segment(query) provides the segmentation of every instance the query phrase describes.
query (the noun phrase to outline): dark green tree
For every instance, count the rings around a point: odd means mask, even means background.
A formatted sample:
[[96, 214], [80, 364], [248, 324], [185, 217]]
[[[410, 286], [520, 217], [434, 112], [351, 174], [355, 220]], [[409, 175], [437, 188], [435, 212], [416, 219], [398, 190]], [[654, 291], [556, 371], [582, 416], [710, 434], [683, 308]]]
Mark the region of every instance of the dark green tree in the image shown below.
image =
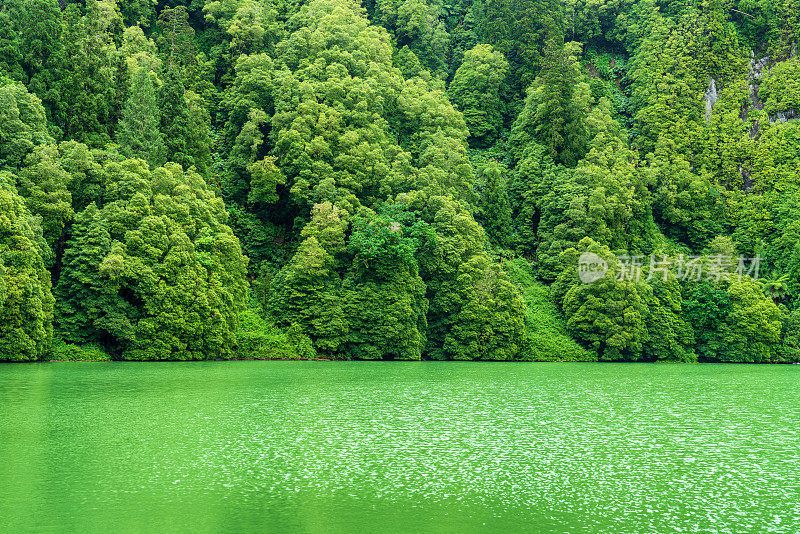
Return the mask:
[[524, 304], [517, 290], [510, 282], [500, 265], [491, 261], [485, 250], [486, 239], [484, 231], [475, 221], [464, 205], [448, 197], [429, 197], [420, 193], [403, 199], [403, 205], [408, 209], [420, 212], [420, 219], [429, 225], [432, 232], [420, 243], [418, 255], [421, 275], [427, 286], [429, 300], [427, 357], [434, 359], [469, 360], [473, 359], [512, 360], [518, 355], [523, 344]]
[[117, 131], [117, 140], [122, 154], [128, 157], [138, 157], [144, 159], [152, 166], [158, 166], [166, 161], [166, 149], [160, 128], [161, 116], [158, 106], [149, 69], [145, 67], [139, 67], [134, 71], [129, 95]]
[[207, 177], [211, 166], [211, 143], [209, 125], [210, 119], [203, 103], [199, 96], [191, 92], [187, 92], [175, 69], [166, 73], [166, 80], [161, 88], [160, 101], [161, 131], [164, 141], [167, 160], [179, 163], [186, 169], [193, 167], [202, 176]]
[[0, 72], [16, 81], [27, 82], [27, 76], [22, 65], [23, 58], [21, 50], [21, 45], [19, 35], [7, 11], [5, 10], [0, 10]]
[[[620, 266], [607, 247], [601, 246], [590, 238], [584, 238], [576, 247], [566, 250], [562, 255], [563, 270], [554, 286], [554, 298], [561, 308], [567, 321], [567, 331], [577, 340], [596, 353], [601, 360], [612, 361], [626, 360], [635, 361], [642, 359], [644, 347], [651, 339], [647, 328], [648, 314], [647, 289], [643, 283], [632, 280], [618, 279]], [[609, 270], [598, 280], [586, 283], [577, 277], [580, 256], [585, 253], [591, 253], [604, 260]]]
[[548, 149], [553, 160], [568, 166], [575, 166], [587, 151], [591, 140], [591, 133], [586, 122], [590, 111], [591, 97], [589, 85], [582, 80], [576, 58], [577, 51], [572, 42], [564, 46], [553, 40], [547, 45], [540, 75], [528, 90], [525, 106], [513, 126], [511, 137], [511, 142], [518, 158], [530, 142], [535, 141]]
[[481, 213], [480, 220], [491, 241], [501, 246], [508, 245], [512, 229], [511, 224], [511, 208], [507, 191], [506, 177], [507, 169], [493, 160], [482, 169], [483, 189], [481, 197]]
[[344, 253], [346, 247], [345, 232], [349, 224], [342, 211], [327, 201], [315, 206], [312, 219], [304, 228], [302, 234], [303, 241], [291, 260], [273, 279], [270, 299], [266, 305], [279, 326], [288, 327], [298, 325], [304, 333], [310, 337], [319, 353], [328, 357], [337, 358], [347, 357], [342, 350], [349, 330], [348, 320], [343, 305], [341, 276], [337, 270], [340, 261], [337, 257]]
[[171, 72], [175, 69], [194, 63], [196, 59], [196, 47], [194, 38], [195, 32], [189, 23], [189, 15], [186, 6], [179, 5], [173, 8], [163, 8], [158, 16], [157, 27], [160, 33], [158, 42], [163, 54], [166, 58], [165, 63], [167, 72]]
[[509, 62], [512, 75], [511, 81], [519, 93], [532, 82], [538, 71], [541, 63], [541, 51], [550, 40], [563, 40], [565, 29], [564, 3], [554, 0], [479, 0], [472, 3], [472, 18], [478, 42], [490, 44], [505, 55]]
[[43, 76], [39, 91], [50, 119], [60, 131], [64, 138], [76, 140], [99, 148], [110, 142], [113, 123], [117, 120], [119, 100], [115, 92], [120, 64], [115, 43], [115, 33], [121, 29], [121, 18], [114, 0], [90, 0], [87, 4], [87, 13], [82, 15], [78, 4], [69, 4], [63, 15], [62, 46], [51, 58], [52, 67]]
[[51, 57], [57, 53], [62, 45], [60, 39], [62, 30], [61, 11], [58, 0], [11, 0], [7, 2], [9, 16], [16, 26], [16, 31], [19, 36], [24, 69], [29, 78], [38, 79], [38, 75], [51, 67]]

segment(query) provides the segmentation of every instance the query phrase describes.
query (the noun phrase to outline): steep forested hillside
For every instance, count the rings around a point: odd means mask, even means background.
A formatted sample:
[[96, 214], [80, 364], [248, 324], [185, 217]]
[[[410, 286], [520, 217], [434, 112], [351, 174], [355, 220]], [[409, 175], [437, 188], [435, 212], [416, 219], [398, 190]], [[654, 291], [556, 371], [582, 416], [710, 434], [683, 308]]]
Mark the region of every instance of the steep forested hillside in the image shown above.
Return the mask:
[[369, 359], [800, 362], [800, 57], [800, 3], [793, 0], [369, 0], [139, 0], [2, 0], [0, 10], [0, 360], [292, 358]]

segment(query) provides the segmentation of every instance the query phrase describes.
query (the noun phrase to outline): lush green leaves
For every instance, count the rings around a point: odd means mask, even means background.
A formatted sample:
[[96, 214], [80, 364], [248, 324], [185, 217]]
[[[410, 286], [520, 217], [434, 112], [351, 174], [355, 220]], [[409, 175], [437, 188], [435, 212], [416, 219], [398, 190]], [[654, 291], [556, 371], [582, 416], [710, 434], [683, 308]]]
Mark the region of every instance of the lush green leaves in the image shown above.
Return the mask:
[[128, 157], [138, 157], [144, 159], [151, 165], [158, 165], [164, 163], [166, 156], [166, 149], [160, 128], [161, 118], [151, 77], [150, 70], [146, 67], [138, 67], [134, 72], [129, 96], [124, 109], [117, 133], [117, 138], [122, 154]]
[[495, 51], [490, 45], [478, 45], [464, 54], [464, 61], [456, 72], [448, 90], [449, 97], [462, 113], [473, 138], [494, 137], [501, 130], [504, 110], [500, 94], [501, 85], [506, 79], [508, 64], [502, 54]]
[[192, 172], [183, 172], [179, 165], [171, 164], [150, 171], [141, 160], [128, 160], [107, 165], [106, 204], [99, 210], [93, 203], [77, 216], [63, 259], [63, 268], [56, 292], [59, 297], [57, 320], [60, 334], [66, 341], [76, 343], [97, 342], [117, 356], [127, 359], [204, 359], [230, 356], [234, 346], [239, 314], [243, 309], [246, 290], [245, 274], [246, 260], [242, 255], [238, 241], [225, 223], [227, 216], [221, 201], [209, 190], [200, 176]]
[[40, 359], [47, 355], [52, 341], [53, 299], [51, 292], [50, 273], [46, 270], [43, 258], [48, 252], [42, 238], [38, 221], [29, 214], [21, 197], [17, 194], [12, 182], [12, 177], [0, 172], [0, 360], [15, 361]]
[[[57, 284], [55, 357], [81, 359], [287, 358], [708, 361], [797, 361], [796, 325], [800, 290], [800, 145], [798, 63], [792, 48], [800, 34], [797, 2], [748, 1], [554, 0], [310, 0], [221, 0], [194, 2], [7, 0], [0, 9], [0, 314], [0, 359], [36, 359], [48, 356], [53, 309], [48, 285]], [[664, 278], [647, 276], [650, 253], [674, 262], [699, 255], [760, 257], [761, 276], [687, 279], [673, 266]], [[577, 280], [577, 261], [584, 251], [606, 258], [610, 274], [591, 284]], [[621, 276], [625, 257], [643, 258], [643, 280]]]

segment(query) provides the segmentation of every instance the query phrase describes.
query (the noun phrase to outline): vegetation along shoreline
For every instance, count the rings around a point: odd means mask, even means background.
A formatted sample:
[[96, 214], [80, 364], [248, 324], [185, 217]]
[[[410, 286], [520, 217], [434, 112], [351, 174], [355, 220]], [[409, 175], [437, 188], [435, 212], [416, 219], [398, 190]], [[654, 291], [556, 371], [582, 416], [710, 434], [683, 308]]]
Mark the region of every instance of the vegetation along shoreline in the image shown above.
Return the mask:
[[796, 2], [687, 2], [624, 0], [618, 2], [378, 0], [225, 0], [121, 3], [114, 0], [4, 0], [0, 9], [0, 361], [291, 359], [352, 360], [638, 361], [800, 363], [800, 59], [797, 55], [800, 14]]

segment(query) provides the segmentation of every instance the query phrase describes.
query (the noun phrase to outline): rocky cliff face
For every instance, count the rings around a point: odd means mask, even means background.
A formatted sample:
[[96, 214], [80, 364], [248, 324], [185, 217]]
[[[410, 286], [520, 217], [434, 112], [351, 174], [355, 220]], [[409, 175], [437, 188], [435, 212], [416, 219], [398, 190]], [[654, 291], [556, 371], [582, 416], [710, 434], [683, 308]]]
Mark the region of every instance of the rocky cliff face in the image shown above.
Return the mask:
[[710, 78], [708, 86], [704, 96], [705, 108], [706, 108], [705, 115], [705, 119], [707, 123], [709, 119], [713, 110], [713, 108], [717, 101], [718, 97], [715, 79]]
[[799, 119], [800, 115], [797, 110], [789, 109], [783, 112], [778, 112], [775, 114], [769, 116], [770, 122], [771, 124], [780, 123], [790, 122]]
[[[759, 96], [759, 83], [765, 68], [771, 59], [767, 56], [756, 60], [754, 53], [751, 51], [751, 59], [749, 64], [748, 81], [751, 107], [758, 110], [762, 110], [764, 105]], [[758, 121], [754, 121], [749, 133], [750, 138], [754, 138], [758, 135], [760, 128]], [[747, 107], [743, 107], [741, 117], [743, 121], [747, 121]]]
[[[764, 103], [760, 100], [759, 93], [759, 82], [766, 69], [766, 75], [771, 69], [770, 60], [769, 56], [758, 59], [751, 55], [748, 80], [750, 93], [750, 97], [753, 107], [759, 110], [764, 109]], [[800, 119], [800, 114], [797, 110], [789, 109], [788, 110], [769, 115], [770, 124], [790, 122], [795, 120]]]
[[764, 108], [764, 104], [760, 100], [758, 92], [758, 82], [760, 81], [762, 74], [770, 59], [768, 56], [757, 60], [751, 51], [751, 60], [749, 66], [748, 85], [749, 83], [750, 96], [753, 107], [760, 110]]

